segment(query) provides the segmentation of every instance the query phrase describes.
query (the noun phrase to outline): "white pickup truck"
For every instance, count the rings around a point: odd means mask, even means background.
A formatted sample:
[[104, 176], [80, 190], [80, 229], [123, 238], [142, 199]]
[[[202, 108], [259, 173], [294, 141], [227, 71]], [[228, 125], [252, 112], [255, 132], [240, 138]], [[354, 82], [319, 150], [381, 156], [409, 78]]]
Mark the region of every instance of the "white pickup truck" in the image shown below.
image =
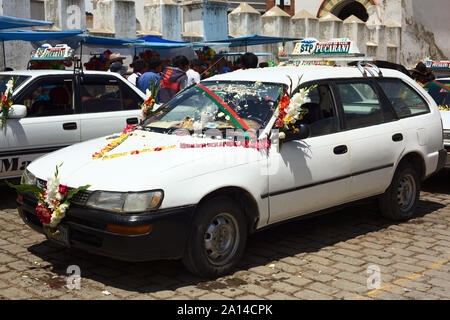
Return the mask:
[[72, 71], [54, 70], [23, 70], [25, 71], [0, 72], [0, 92], [4, 92], [6, 88], [6, 83], [13, 77], [17, 79], [13, 95], [13, 105], [4, 128], [0, 130], [0, 181], [9, 178], [20, 177], [23, 171], [30, 162], [41, 155], [75, 143], [113, 133], [122, 130], [129, 124], [138, 124], [140, 115], [140, 107], [144, 100], [144, 94], [120, 75], [111, 72], [87, 71], [77, 74]]

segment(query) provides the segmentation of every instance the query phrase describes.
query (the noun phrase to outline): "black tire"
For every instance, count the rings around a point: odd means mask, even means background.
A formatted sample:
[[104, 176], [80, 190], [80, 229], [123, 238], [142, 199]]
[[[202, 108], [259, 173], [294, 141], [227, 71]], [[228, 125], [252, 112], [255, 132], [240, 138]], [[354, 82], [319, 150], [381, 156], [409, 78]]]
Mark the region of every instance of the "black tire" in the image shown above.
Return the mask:
[[186, 268], [191, 272], [202, 277], [211, 278], [227, 274], [232, 271], [244, 253], [247, 236], [247, 225], [245, 217], [241, 208], [231, 199], [224, 197], [217, 197], [209, 200], [201, 205], [194, 217], [191, 231], [183, 258], [183, 262]]
[[396, 171], [390, 186], [389, 187], [379, 200], [380, 212], [385, 218], [396, 221], [404, 221], [409, 219], [413, 216], [419, 200], [421, 185], [421, 181], [415, 168], [408, 162], [402, 162], [399, 166]]

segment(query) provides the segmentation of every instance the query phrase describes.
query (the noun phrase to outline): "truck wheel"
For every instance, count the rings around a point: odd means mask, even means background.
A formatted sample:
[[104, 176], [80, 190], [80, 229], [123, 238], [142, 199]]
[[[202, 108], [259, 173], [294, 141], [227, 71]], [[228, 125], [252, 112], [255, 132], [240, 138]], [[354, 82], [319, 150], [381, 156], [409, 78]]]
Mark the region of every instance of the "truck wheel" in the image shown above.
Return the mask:
[[193, 220], [192, 228], [185, 251], [183, 258], [183, 262], [186, 268], [193, 273], [202, 277], [210, 278], [215, 277], [229, 273], [236, 265], [244, 253], [247, 235], [247, 229], [246, 220], [241, 208], [228, 198], [222, 197], [209, 200], [201, 205]]
[[414, 167], [409, 162], [405, 162], [397, 168], [390, 186], [382, 196], [379, 201], [379, 205], [381, 213], [387, 219], [398, 221], [402, 221], [410, 219], [413, 215], [419, 200], [421, 183], [420, 179]]

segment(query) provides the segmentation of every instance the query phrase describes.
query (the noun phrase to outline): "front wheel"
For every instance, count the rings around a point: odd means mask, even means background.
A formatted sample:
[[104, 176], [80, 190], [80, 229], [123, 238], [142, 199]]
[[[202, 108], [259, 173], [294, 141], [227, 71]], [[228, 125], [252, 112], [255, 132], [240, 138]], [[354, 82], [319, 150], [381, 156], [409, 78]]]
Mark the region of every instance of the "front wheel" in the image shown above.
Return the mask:
[[194, 218], [192, 229], [183, 258], [183, 262], [187, 269], [193, 273], [203, 277], [215, 277], [229, 273], [236, 265], [244, 253], [247, 235], [247, 229], [246, 220], [241, 208], [234, 203], [231, 199], [222, 197], [209, 200], [201, 205]]
[[385, 218], [397, 221], [403, 221], [411, 218], [418, 204], [420, 193], [420, 179], [414, 167], [410, 163], [406, 162], [398, 167], [395, 173], [391, 184], [389, 187], [379, 200], [379, 204], [381, 213]]

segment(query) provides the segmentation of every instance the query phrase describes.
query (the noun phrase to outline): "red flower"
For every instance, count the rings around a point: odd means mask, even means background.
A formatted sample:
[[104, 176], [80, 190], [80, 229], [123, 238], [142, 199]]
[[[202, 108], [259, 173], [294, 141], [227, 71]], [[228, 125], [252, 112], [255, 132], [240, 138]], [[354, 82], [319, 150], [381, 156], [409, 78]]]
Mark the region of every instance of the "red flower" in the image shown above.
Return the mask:
[[284, 123], [282, 119], [278, 119], [275, 124], [277, 126], [275, 127], [280, 127], [280, 128], [284, 126]]
[[43, 205], [40, 204], [36, 206], [37, 216], [40, 222], [44, 224], [49, 224], [51, 220], [51, 214], [50, 210]]
[[67, 191], [68, 191], [68, 187], [64, 185], [59, 185], [59, 193], [64, 194], [62, 195], [66, 195]]
[[128, 124], [124, 130], [123, 129], [123, 134], [127, 134], [135, 129], [133, 128], [136, 128], [136, 125], [134, 125]]
[[280, 103], [280, 108], [283, 109], [287, 107], [290, 103], [290, 100], [288, 96], [286, 95], [285, 95], [281, 98]]

